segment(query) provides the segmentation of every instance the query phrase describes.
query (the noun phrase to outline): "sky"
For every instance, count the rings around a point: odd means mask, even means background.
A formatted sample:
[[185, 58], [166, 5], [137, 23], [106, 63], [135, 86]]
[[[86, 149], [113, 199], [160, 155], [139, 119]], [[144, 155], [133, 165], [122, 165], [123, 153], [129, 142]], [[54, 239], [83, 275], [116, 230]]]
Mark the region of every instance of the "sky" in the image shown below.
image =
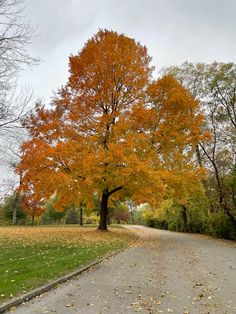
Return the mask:
[[[180, 65], [185, 61], [210, 63], [215, 61], [230, 62], [236, 62], [236, 39], [235, 35], [236, 27], [236, 0], [118, 0], [25, 0], [25, 15], [29, 22], [36, 30], [37, 35], [33, 38], [32, 43], [28, 48], [30, 54], [41, 59], [40, 64], [21, 73], [18, 84], [32, 88], [34, 95], [34, 99], [41, 99], [46, 105], [58, 89], [67, 82], [68, 74], [68, 55], [77, 54], [82, 48], [86, 41], [100, 29], [107, 29], [117, 31], [135, 39], [148, 48], [149, 55], [153, 57], [152, 63], [156, 68], [156, 73], [163, 67], [173, 65]], [[0, 179], [10, 174], [5, 170], [0, 170]]]
[[31, 0], [25, 0], [26, 8], [26, 14], [31, 24], [35, 27], [38, 34], [34, 39], [29, 49], [33, 56], [41, 58], [41, 64], [27, 71], [22, 74], [22, 83], [32, 87], [36, 97], [41, 99], [47, 103], [60, 86], [66, 83], [68, 76], [68, 56], [79, 52], [87, 40], [99, 30], [105, 28], [126, 34], [147, 46], [149, 53], [153, 58], [152, 62], [158, 71], [164, 66], [180, 64], [187, 60], [193, 62], [236, 61], [236, 39], [235, 35], [236, 27], [236, 0], [118, 0], [43, 0], [39, 1]]

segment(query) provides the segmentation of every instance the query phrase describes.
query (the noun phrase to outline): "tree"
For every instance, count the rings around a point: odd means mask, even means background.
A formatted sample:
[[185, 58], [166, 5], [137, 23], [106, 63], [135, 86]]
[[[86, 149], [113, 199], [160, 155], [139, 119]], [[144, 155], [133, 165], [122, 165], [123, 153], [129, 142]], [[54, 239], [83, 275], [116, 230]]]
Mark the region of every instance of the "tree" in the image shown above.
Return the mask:
[[194, 163], [185, 163], [187, 164], [178, 165], [178, 168], [174, 171], [174, 175], [170, 178], [169, 183], [169, 189], [168, 198], [172, 201], [174, 206], [179, 209], [181, 214], [182, 220], [182, 228], [181, 228], [183, 232], [188, 232], [188, 218], [187, 211], [192, 199], [193, 199], [197, 194], [198, 198], [203, 198], [205, 194], [201, 183], [201, 179], [205, 177], [204, 169], [195, 169]]
[[12, 226], [13, 225], [16, 225], [18, 220], [24, 220], [26, 217], [26, 215], [23, 210], [21, 199], [22, 199], [22, 195], [19, 195], [21, 194], [16, 192], [6, 197], [5, 198], [3, 203], [1, 206], [4, 212], [4, 215], [7, 220], [11, 221]]
[[59, 210], [63, 210], [63, 206], [70, 204], [80, 204], [82, 200], [88, 204], [92, 201], [95, 193], [100, 196], [101, 205], [99, 230], [107, 230], [108, 203], [112, 197], [116, 199], [127, 196], [133, 198], [136, 203], [148, 202], [153, 203], [158, 203], [165, 193], [168, 175], [171, 169], [168, 165], [170, 160], [169, 156], [175, 149], [176, 145], [180, 146], [189, 154], [192, 146], [199, 140], [202, 116], [196, 113], [198, 104], [185, 89], [172, 78], [167, 76], [157, 81], [151, 82], [152, 69], [150, 65], [150, 58], [147, 53], [147, 49], [134, 40], [112, 31], [101, 30], [88, 41], [78, 55], [69, 57], [70, 75], [67, 85], [62, 88], [51, 109], [46, 109], [43, 105], [37, 104], [35, 111], [24, 123], [31, 136], [31, 140], [24, 143], [22, 147], [22, 159], [17, 171], [22, 171], [22, 189], [29, 192], [32, 196], [42, 202], [56, 191], [59, 198], [56, 205]]
[[68, 224], [79, 224], [79, 217], [78, 213], [74, 207], [72, 206], [73, 207], [69, 208], [66, 219], [65, 223]]
[[[236, 65], [233, 63], [219, 63], [215, 62], [211, 64], [194, 64], [186, 62], [179, 67], [171, 67], [165, 71], [176, 77], [179, 82], [189, 89], [196, 99], [200, 99], [201, 107], [204, 112], [206, 117], [205, 130], [211, 133], [211, 139], [206, 142], [199, 142], [196, 148], [197, 156], [199, 164], [203, 165], [209, 169], [208, 182], [205, 182], [205, 188], [209, 196], [213, 194], [212, 189], [216, 191], [217, 199], [217, 203], [215, 200], [211, 203], [214, 211], [216, 207], [220, 207], [230, 219], [233, 225], [236, 226], [235, 207], [231, 201], [231, 199], [226, 196], [230, 194], [224, 179], [233, 168], [235, 164], [236, 140], [235, 142], [236, 118]], [[213, 172], [215, 184], [213, 186], [211, 178]]]
[[127, 223], [131, 221], [131, 213], [130, 213], [128, 205], [123, 202], [124, 203], [120, 202], [115, 204], [112, 214], [112, 216], [118, 224], [123, 223]]
[[233, 168], [230, 172], [225, 178], [224, 183], [227, 187], [227, 194], [228, 192], [227, 198], [230, 203], [231, 207], [235, 209], [234, 212], [235, 216], [236, 214], [236, 166], [235, 164]]
[[43, 204], [35, 198], [29, 197], [29, 195], [25, 194], [22, 197], [21, 202], [21, 206], [23, 210], [27, 215], [31, 217], [31, 226], [34, 226], [35, 217], [41, 216], [44, 211], [45, 211], [45, 207], [44, 204]]
[[80, 203], [79, 208], [79, 222], [80, 226], [83, 226], [83, 219], [84, 207], [82, 203]]
[[[30, 66], [36, 64], [38, 60], [30, 56], [27, 50], [27, 46], [31, 43], [31, 40], [35, 34], [34, 29], [25, 21], [24, 4], [24, 0], [1, 0], [0, 3], [0, 163], [9, 166], [9, 157], [10, 159], [10, 167], [15, 161], [15, 154], [12, 154], [12, 147], [15, 152], [15, 146], [19, 147], [18, 143], [18, 139], [23, 132], [21, 125], [22, 119], [26, 117], [26, 115], [30, 108], [30, 103], [32, 99], [32, 92], [28, 89], [20, 88], [17, 86], [17, 82], [19, 74], [26, 66]], [[17, 163], [19, 160], [17, 157]]]
[[200, 111], [198, 102], [194, 101], [192, 96], [173, 79], [173, 77], [167, 75], [157, 82], [150, 86], [150, 100], [153, 105], [152, 120], [152, 131], [150, 129], [151, 139], [158, 152], [159, 157], [162, 161], [161, 165], [165, 174], [165, 180], [167, 185], [166, 192], [166, 198], [171, 200], [181, 208], [183, 227], [183, 231], [187, 231], [187, 206], [190, 196], [200, 189], [202, 189], [201, 185], [201, 181], [205, 176], [205, 172], [201, 165], [197, 166], [194, 159], [195, 148], [199, 140], [203, 141], [207, 140], [208, 136], [207, 132], [202, 132], [202, 123], [204, 118]]

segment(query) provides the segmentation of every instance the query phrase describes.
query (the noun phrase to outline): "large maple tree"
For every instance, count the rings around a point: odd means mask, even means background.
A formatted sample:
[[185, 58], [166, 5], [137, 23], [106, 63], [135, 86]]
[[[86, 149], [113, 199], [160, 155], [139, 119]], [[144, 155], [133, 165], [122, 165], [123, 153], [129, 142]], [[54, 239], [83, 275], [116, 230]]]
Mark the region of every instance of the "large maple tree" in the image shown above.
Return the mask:
[[78, 204], [82, 201], [89, 205], [94, 198], [95, 193], [99, 195], [101, 200], [100, 220], [99, 229], [107, 230], [108, 201], [112, 197], [132, 197], [137, 203], [145, 202], [154, 203], [159, 202], [165, 194], [170, 172], [174, 174], [172, 157], [177, 147], [186, 154], [190, 155], [193, 147], [201, 136], [202, 115], [198, 113], [198, 102], [170, 76], [166, 76], [156, 81], [152, 81], [152, 69], [146, 47], [122, 34], [106, 30], [101, 30], [90, 39], [79, 53], [69, 58], [69, 78], [67, 84], [62, 87], [49, 110], [39, 103], [36, 107], [35, 112], [26, 119], [24, 123], [32, 138], [22, 145], [22, 158], [17, 170], [22, 174], [22, 189], [37, 201], [42, 203], [56, 191], [58, 199], [56, 206], [58, 210], [71, 203]]

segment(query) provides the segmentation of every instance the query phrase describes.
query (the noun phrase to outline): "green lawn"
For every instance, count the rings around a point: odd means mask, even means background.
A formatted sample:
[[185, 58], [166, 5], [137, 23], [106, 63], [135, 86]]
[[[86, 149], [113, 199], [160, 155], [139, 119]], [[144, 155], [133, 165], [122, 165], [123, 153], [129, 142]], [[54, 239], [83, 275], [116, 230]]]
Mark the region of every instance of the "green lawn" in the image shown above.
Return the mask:
[[22, 294], [53, 280], [54, 279], [79, 268], [81, 265], [85, 265], [107, 253], [117, 250], [125, 246], [133, 240], [133, 236], [127, 231], [121, 228], [113, 228], [108, 232], [99, 232], [95, 228], [87, 227], [86, 228], [74, 226], [68, 227], [47, 227], [43, 227], [0, 227], [0, 303], [9, 299], [13, 298], [17, 295]]

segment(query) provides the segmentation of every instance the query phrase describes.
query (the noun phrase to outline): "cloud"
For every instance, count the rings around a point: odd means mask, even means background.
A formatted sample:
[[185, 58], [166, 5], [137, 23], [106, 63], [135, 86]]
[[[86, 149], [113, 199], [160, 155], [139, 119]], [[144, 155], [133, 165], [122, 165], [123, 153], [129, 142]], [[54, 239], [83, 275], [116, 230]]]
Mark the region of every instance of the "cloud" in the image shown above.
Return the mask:
[[78, 1], [50, 0], [38, 1], [26, 0], [27, 10], [27, 14], [30, 18], [32, 24], [36, 26], [38, 31], [39, 35], [33, 43], [32, 50], [39, 53], [44, 56], [51, 53], [51, 51], [59, 48], [65, 42], [70, 42], [73, 38], [81, 36], [90, 26], [91, 22], [96, 16], [96, 12], [94, 7], [85, 1]]
[[236, 1], [230, 0], [223, 2], [219, 0], [177, 0], [173, 1], [161, 0], [122, 0], [118, 2], [114, 0], [101, 0], [97, 1], [91, 0], [46, 0], [38, 1], [26, 0], [27, 14], [33, 25], [37, 25], [39, 34], [30, 48], [33, 55], [42, 57], [42, 65], [27, 71], [23, 74], [22, 81], [33, 86], [37, 97], [42, 98], [48, 103], [53, 90], [57, 90], [61, 85], [66, 83], [68, 75], [68, 55], [77, 53], [83, 46], [86, 41], [101, 28], [113, 29], [134, 38], [147, 46], [150, 54], [153, 58], [153, 64], [159, 69], [164, 66], [182, 63], [186, 60], [195, 62], [236, 61], [236, 44], [234, 32], [236, 28], [236, 20], [234, 16], [236, 8]]
[[148, 46], [151, 51], [160, 54], [159, 62], [163, 65], [167, 61], [169, 65], [172, 59], [175, 64], [179, 59], [182, 63], [183, 56], [187, 59], [195, 58], [201, 61], [208, 60], [211, 53], [214, 59], [233, 58], [236, 45], [234, 38], [234, 31], [236, 27], [236, 21], [235, 16], [236, 4], [235, 0], [228, 0], [224, 3], [220, 0], [177, 0], [173, 1], [159, 0], [122, 0], [118, 2], [114, 0], [101, 0], [97, 1], [91, 0], [48, 0], [38, 1], [26, 0], [27, 13], [34, 25], [38, 25], [40, 36], [34, 41], [32, 49], [44, 57], [52, 54], [54, 50], [67, 46], [69, 51], [74, 52], [80, 50], [84, 42], [101, 28], [113, 29], [135, 38]]

